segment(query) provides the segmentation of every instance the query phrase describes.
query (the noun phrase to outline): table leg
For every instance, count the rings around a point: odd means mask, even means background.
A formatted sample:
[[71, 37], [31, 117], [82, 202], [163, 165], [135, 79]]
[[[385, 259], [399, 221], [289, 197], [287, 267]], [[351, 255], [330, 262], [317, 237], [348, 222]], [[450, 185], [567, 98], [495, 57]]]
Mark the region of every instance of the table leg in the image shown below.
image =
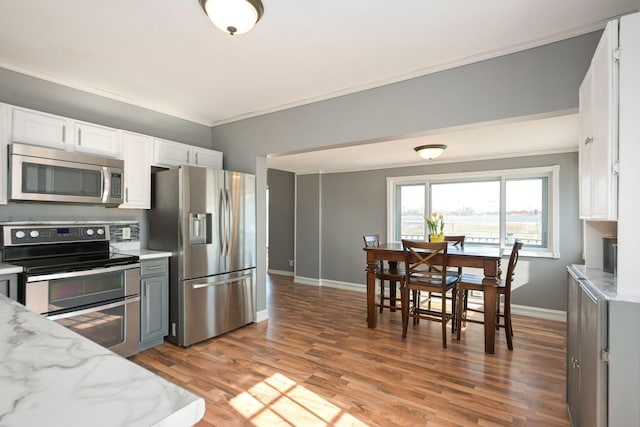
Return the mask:
[[494, 354], [495, 350], [495, 331], [496, 309], [496, 279], [484, 278], [483, 283], [484, 309], [484, 327], [485, 349], [485, 353], [490, 354]]
[[487, 260], [484, 264], [483, 294], [484, 298], [484, 325], [485, 347], [485, 353], [490, 354], [495, 354], [495, 337], [496, 313], [497, 281], [500, 275], [500, 261], [496, 262], [488, 262]]
[[376, 259], [369, 259], [369, 255], [367, 258], [367, 281], [366, 279], [367, 287], [367, 322], [369, 328], [376, 328], [377, 322], [377, 314], [375, 300], [375, 289], [376, 279], [375, 275], [376, 265]]

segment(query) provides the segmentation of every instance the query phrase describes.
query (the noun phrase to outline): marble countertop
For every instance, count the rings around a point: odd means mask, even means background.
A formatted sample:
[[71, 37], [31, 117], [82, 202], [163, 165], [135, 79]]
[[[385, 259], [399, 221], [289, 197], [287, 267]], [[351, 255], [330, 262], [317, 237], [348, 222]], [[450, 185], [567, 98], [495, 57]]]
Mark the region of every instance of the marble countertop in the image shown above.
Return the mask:
[[97, 426], [192, 426], [204, 416], [205, 404], [203, 399], [56, 323], [47, 319], [0, 295], [0, 418], [0, 425], [4, 427], [43, 425], [54, 427]]
[[5, 263], [0, 262], [0, 275], [4, 275], [11, 274], [20, 273], [23, 271], [23, 267]]
[[145, 260], [169, 257], [173, 254], [171, 252], [151, 250], [147, 249], [129, 249], [119, 250], [119, 249], [114, 252], [122, 254], [138, 256], [140, 260]]
[[612, 301], [623, 301], [636, 303], [640, 302], [640, 296], [621, 294], [618, 291], [616, 278], [613, 274], [605, 272], [601, 269], [588, 268], [584, 265], [579, 265], [575, 264], [570, 267], [577, 273], [577, 275], [581, 278], [585, 279], [591, 285], [590, 288], [605, 298]]

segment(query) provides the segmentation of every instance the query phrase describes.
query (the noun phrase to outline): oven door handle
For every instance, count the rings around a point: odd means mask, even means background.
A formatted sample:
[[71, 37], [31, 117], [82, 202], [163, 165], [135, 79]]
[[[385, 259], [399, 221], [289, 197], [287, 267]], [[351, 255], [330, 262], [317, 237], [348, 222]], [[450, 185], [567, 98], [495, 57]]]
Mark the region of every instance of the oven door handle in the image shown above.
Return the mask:
[[129, 303], [136, 302], [140, 301], [140, 297], [137, 296], [118, 301], [108, 304], [76, 311], [59, 314], [56, 315], [46, 316], [47, 319], [54, 320], [58, 320], [92, 313], [108, 309], [119, 307], [125, 305]]
[[87, 276], [105, 273], [120, 271], [140, 267], [140, 263], [134, 263], [132, 264], [120, 265], [104, 268], [98, 268], [87, 270], [83, 270], [67, 272], [61, 272], [35, 276], [27, 276], [27, 283], [37, 281], [43, 281], [60, 279], [67, 278]]

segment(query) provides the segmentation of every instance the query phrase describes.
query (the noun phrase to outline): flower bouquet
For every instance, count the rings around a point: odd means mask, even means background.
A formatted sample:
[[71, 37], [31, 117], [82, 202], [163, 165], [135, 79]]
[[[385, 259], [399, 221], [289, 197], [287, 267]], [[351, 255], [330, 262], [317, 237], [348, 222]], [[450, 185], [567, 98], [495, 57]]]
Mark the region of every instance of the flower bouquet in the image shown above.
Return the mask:
[[437, 212], [433, 212], [430, 216], [425, 214], [423, 216], [427, 224], [430, 236], [429, 241], [434, 242], [444, 242], [444, 232], [443, 234], [444, 225], [443, 214], [438, 214]]

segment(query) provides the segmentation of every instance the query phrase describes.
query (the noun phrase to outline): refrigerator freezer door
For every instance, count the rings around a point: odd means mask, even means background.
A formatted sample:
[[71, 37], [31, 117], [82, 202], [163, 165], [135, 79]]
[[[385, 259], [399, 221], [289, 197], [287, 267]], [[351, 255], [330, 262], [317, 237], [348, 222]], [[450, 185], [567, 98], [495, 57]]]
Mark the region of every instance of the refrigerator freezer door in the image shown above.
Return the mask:
[[225, 186], [223, 199], [225, 200], [226, 210], [223, 220], [224, 236], [224, 248], [222, 260], [225, 271], [235, 271], [255, 267], [256, 263], [255, 257], [256, 243], [255, 239], [256, 231], [256, 196], [255, 175], [225, 171]]
[[220, 199], [224, 189], [224, 171], [195, 167], [180, 167], [180, 206], [181, 240], [180, 245], [182, 254], [180, 258], [182, 275], [182, 279], [186, 280], [218, 274], [226, 272], [222, 259], [222, 249], [221, 240], [218, 236], [221, 210], [220, 209]]
[[193, 344], [224, 333], [255, 321], [255, 268], [232, 273], [182, 282], [183, 306], [183, 319], [178, 344], [184, 346], [189, 346]]

